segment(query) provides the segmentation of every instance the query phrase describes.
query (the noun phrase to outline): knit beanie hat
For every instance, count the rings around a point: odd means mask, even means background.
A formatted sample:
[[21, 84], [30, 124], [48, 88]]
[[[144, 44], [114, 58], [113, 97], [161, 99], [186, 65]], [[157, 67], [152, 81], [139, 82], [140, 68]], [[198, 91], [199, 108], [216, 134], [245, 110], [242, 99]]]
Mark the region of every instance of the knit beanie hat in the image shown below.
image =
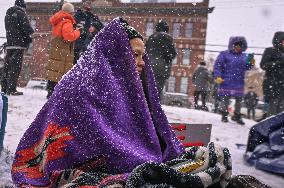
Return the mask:
[[24, 0], [16, 0], [15, 2], [15, 6], [21, 7], [22, 8], [26, 8], [26, 5]]
[[90, 25], [96, 28], [97, 31], [101, 30], [104, 26], [103, 23], [98, 20], [95, 20], [91, 22]]
[[69, 13], [73, 13], [75, 11], [74, 8], [74, 6], [70, 3], [66, 2], [62, 5], [62, 9], [61, 7], [62, 11]]
[[123, 27], [125, 30], [128, 36], [129, 40], [136, 38], [140, 38], [143, 42], [143, 38], [142, 35], [127, 23], [127, 21], [126, 21], [122, 18], [120, 18], [120, 22]]
[[159, 21], [156, 26], [156, 31], [159, 32], [169, 32], [169, 26], [167, 22], [163, 20], [159, 20]]

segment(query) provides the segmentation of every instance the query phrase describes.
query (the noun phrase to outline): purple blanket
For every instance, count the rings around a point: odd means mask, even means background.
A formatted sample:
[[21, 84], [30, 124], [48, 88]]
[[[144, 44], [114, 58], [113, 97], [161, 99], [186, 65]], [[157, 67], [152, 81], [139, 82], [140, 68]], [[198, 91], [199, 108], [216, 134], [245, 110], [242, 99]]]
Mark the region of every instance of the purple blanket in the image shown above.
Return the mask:
[[16, 185], [48, 186], [54, 173], [66, 169], [72, 169], [87, 165], [94, 170], [110, 174], [130, 173], [136, 166], [149, 161], [158, 163], [170, 160], [181, 154], [185, 150], [175, 136], [160, 105], [153, 75], [147, 56], [143, 57], [146, 64], [141, 76], [135, 71], [135, 62], [127, 35], [120, 23], [119, 19], [115, 19], [102, 29], [88, 47], [88, 49], [80, 59], [78, 64], [65, 75], [56, 87], [53, 94], [41, 110], [22, 138], [18, 146], [12, 169], [12, 178]]

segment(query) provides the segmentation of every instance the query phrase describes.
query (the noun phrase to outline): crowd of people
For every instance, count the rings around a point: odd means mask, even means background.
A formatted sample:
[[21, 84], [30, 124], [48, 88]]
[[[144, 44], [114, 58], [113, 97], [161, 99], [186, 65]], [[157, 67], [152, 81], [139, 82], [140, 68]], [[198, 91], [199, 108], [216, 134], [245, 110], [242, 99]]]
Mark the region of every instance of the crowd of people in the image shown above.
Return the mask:
[[[186, 150], [173, 133], [160, 104], [165, 84], [170, 75], [172, 62], [177, 55], [173, 40], [169, 33], [169, 24], [163, 19], [156, 24], [156, 32], [146, 40], [122, 18], [115, 18], [105, 26], [91, 11], [91, 4], [87, 0], [77, 12], [71, 3], [65, 2], [59, 11], [50, 17], [49, 21], [52, 27], [47, 75], [48, 100], [22, 138], [18, 146], [12, 168], [12, 177], [15, 184], [21, 187], [30, 186], [71, 187], [86, 186], [109, 187], [225, 187], [229, 187], [232, 171], [231, 158], [228, 150], [212, 143], [205, 147], [196, 147]], [[228, 108], [230, 99], [235, 98], [234, 114], [231, 119], [244, 126], [241, 112], [243, 98], [248, 110], [248, 118], [254, 118], [258, 97], [251, 86], [245, 95], [245, 73], [255, 65], [254, 57], [245, 53], [248, 46], [245, 38], [241, 36], [230, 37], [228, 49], [221, 52], [214, 63], [213, 75], [206, 69], [206, 62], [201, 61], [192, 78], [195, 87], [194, 98], [194, 108], [208, 111], [206, 99], [214, 82], [214, 96], [216, 103], [215, 107], [220, 114], [222, 122], [228, 122]], [[1, 84], [1, 91], [9, 95], [24, 95], [15, 89], [22, 65], [24, 51], [32, 41], [33, 30], [25, 12], [26, 5], [24, 0], [15, 0], [15, 6], [8, 9], [5, 19], [5, 25], [7, 33], [7, 54], [5, 58], [4, 75]], [[264, 82], [265, 98], [268, 106], [267, 117], [284, 111], [284, 77], [282, 73], [284, 66], [284, 32], [277, 32], [273, 40], [273, 47], [266, 49], [260, 64], [266, 75]], [[201, 96], [203, 106], [199, 107], [198, 101]]]

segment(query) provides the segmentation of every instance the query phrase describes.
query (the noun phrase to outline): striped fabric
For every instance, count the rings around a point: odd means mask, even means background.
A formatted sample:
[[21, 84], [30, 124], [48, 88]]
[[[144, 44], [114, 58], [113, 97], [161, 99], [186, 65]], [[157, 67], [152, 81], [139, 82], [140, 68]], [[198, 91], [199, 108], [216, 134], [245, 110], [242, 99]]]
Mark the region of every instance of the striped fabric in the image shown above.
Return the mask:
[[[223, 188], [227, 185], [231, 178], [232, 170], [232, 166], [230, 154], [228, 150], [212, 143], [209, 143], [207, 147], [192, 147], [179, 157], [165, 163], [147, 162], [138, 166], [129, 174], [107, 174], [102, 171], [97, 171], [80, 168], [53, 173], [51, 179], [52, 181], [50, 185], [52, 187], [59, 187], [63, 186], [66, 188], [86, 187], [91, 188], [91, 187], [98, 188], [112, 187], [119, 188], [207, 188], [205, 187]], [[187, 168], [187, 172], [183, 171]]]
[[8, 103], [8, 98], [2, 93], [0, 93], [0, 152], [2, 151], [3, 147], [4, 136], [5, 132], [5, 128], [7, 120]]

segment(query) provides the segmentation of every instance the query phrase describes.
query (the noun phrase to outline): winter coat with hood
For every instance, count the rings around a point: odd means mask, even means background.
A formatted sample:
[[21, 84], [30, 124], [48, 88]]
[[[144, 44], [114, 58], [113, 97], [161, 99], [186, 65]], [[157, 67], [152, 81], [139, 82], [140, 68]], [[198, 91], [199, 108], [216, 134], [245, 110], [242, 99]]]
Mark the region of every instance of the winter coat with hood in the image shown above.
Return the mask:
[[[237, 36], [239, 37], [231, 37], [229, 41], [229, 43], [228, 50], [224, 51], [221, 52], [217, 58], [214, 65], [214, 76], [215, 78], [220, 77], [225, 81], [219, 85], [218, 92], [218, 96], [241, 97], [244, 95], [244, 84], [245, 72], [250, 69], [251, 69], [253, 65], [248, 62], [247, 59], [248, 58], [247, 54], [243, 53], [247, 48], [247, 42], [245, 38], [241, 37]], [[234, 50], [234, 44], [240, 42], [241, 42], [242, 53], [236, 53]]]
[[14, 6], [7, 10], [5, 18], [5, 25], [7, 41], [7, 47], [10, 48], [10, 47], [15, 48], [27, 48], [32, 41], [31, 35], [35, 32], [34, 31], [30, 24], [26, 13], [24, 9], [26, 7]]
[[266, 48], [264, 52], [260, 63], [260, 67], [266, 72], [265, 81], [265, 86], [264, 90], [267, 97], [271, 98], [275, 98], [284, 97], [284, 48], [281, 43], [284, 39], [284, 32], [276, 32], [274, 36], [272, 41], [273, 47]]
[[49, 60], [47, 68], [47, 79], [56, 82], [60, 81], [60, 80], [65, 73], [72, 68], [73, 64], [74, 54], [74, 41], [79, 38], [80, 34], [79, 30], [74, 30], [73, 25], [76, 23], [74, 18], [68, 13], [63, 11], [59, 11], [49, 19], [50, 22], [53, 27], [52, 32], [52, 36], [50, 52], [49, 56]]
[[212, 79], [212, 78], [209, 72], [205, 66], [199, 66], [195, 72], [194, 72], [192, 80], [194, 85], [195, 85], [195, 91], [209, 91], [209, 85]]

